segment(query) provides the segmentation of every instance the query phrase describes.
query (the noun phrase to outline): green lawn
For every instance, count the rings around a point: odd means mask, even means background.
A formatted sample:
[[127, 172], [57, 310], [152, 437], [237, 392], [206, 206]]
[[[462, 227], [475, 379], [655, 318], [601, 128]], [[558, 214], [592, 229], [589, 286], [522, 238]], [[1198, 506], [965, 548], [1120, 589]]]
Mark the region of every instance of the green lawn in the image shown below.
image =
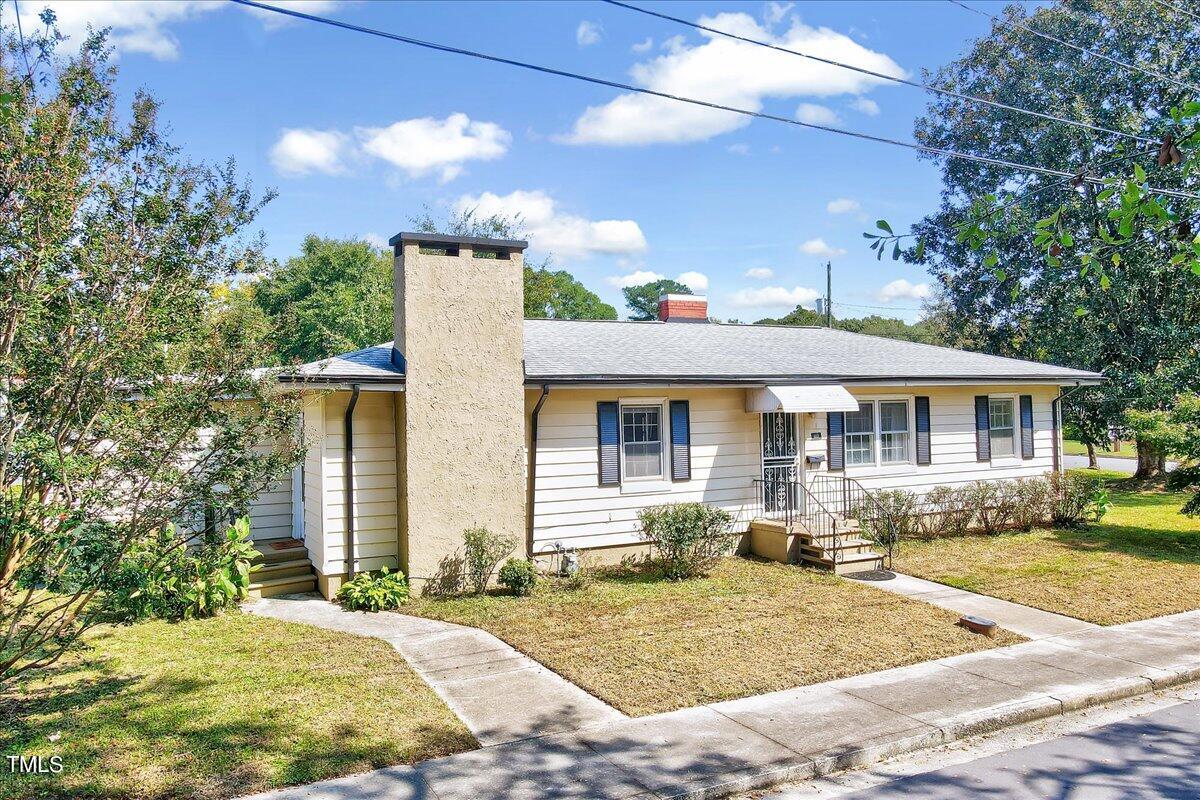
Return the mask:
[[671, 583], [638, 571], [617, 571], [581, 590], [571, 591], [542, 582], [533, 597], [519, 598], [497, 594], [476, 598], [415, 600], [401, 611], [486, 629], [535, 659], [628, 714], [643, 715], [819, 682], [1021, 641], [1006, 630], [993, 640], [964, 631], [950, 612], [860, 583], [798, 567], [742, 558], [726, 558], [705, 578]]
[[153, 622], [95, 630], [87, 639], [87, 646], [42, 675], [23, 681], [15, 695], [0, 695], [0, 753], [63, 757], [65, 770], [58, 775], [0, 780], [0, 798], [223, 798], [474, 749], [478, 745], [460, 721], [387, 643], [233, 612], [213, 619], [172, 624]]
[[[1099, 457], [1137, 459], [1136, 445], [1132, 442], [1122, 442], [1119, 451], [1113, 452], [1102, 447], [1096, 449]], [[1080, 441], [1064, 439], [1063, 446], [1063, 452], [1068, 455], [1087, 455], [1086, 446]]]
[[1144, 489], [1117, 473], [1098, 473], [1110, 480], [1110, 494], [1115, 505], [1101, 523], [1078, 530], [1039, 530], [988, 537], [977, 535], [901, 543], [895, 562], [898, 571], [1101, 624], [1116, 624], [1200, 608], [1200, 520], [1179, 514], [1184, 495]]

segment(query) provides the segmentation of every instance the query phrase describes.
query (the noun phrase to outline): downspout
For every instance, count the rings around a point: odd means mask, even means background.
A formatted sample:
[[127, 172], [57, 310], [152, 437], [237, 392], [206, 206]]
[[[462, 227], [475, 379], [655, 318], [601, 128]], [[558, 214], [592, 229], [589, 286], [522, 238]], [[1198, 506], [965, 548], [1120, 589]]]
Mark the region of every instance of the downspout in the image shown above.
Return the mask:
[[542, 392], [531, 414], [529, 460], [527, 487], [526, 528], [526, 556], [532, 559], [533, 555], [534, 529], [534, 503], [537, 459], [538, 427], [539, 415], [543, 405], [549, 394], [550, 390], [549, 384], [543, 384]]
[[1062, 392], [1060, 386], [1060, 393], [1052, 402], [1052, 415], [1054, 434], [1052, 445], [1053, 467], [1055, 472], [1063, 472], [1063, 455], [1060, 449], [1063, 418], [1061, 405], [1063, 400], [1079, 389], [1083, 388], [1083, 384], [1077, 383], [1066, 392]]
[[344, 455], [345, 467], [344, 472], [346, 507], [346, 536], [345, 545], [347, 581], [354, 576], [354, 545], [355, 523], [353, 442], [353, 414], [360, 395], [360, 385], [354, 384], [349, 402], [345, 411], [344, 425], [345, 451]]

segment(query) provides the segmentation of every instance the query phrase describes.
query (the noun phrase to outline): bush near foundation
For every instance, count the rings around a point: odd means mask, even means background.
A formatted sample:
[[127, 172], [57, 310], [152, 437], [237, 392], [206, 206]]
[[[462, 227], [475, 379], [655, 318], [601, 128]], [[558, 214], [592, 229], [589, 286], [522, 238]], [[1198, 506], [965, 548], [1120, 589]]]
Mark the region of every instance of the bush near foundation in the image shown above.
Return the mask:
[[510, 558], [499, 570], [498, 580], [501, 585], [508, 589], [516, 596], [527, 596], [532, 593], [537, 581], [537, 573], [534, 564], [527, 559]]
[[377, 572], [362, 572], [340, 587], [335, 598], [348, 610], [374, 612], [395, 609], [407, 602], [409, 598], [409, 588], [405, 575], [401, 571], [390, 572], [386, 566]]
[[652, 546], [652, 559], [668, 579], [679, 580], [706, 575], [717, 559], [732, 552], [737, 535], [730, 530], [733, 519], [731, 514], [725, 510], [700, 503], [679, 503], [662, 505], [642, 509], [638, 514], [641, 538]]

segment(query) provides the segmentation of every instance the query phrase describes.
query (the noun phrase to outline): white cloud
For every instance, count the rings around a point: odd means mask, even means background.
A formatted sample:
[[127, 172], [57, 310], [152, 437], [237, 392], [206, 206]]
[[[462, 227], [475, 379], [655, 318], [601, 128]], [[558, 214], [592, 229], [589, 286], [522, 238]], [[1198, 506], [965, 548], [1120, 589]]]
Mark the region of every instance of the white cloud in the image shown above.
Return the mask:
[[[631, 70], [634, 83], [651, 89], [755, 111], [761, 110], [766, 98], [829, 97], [845, 94], [858, 95], [881, 83], [879, 79], [712, 34], [703, 34], [703, 41], [692, 45], [679, 36], [663, 43], [666, 53], [634, 65]], [[605, 104], [588, 107], [576, 120], [570, 133], [561, 138], [568, 143], [619, 146], [702, 141], [746, 126], [749, 117], [645, 95], [624, 94]], [[809, 27], [793, 17], [786, 31], [778, 35], [746, 13], [723, 13], [698, 20], [707, 26], [895, 76], [903, 76], [907, 73], [887, 55], [869, 50], [846, 35], [825, 27]], [[768, 13], [768, 19], [787, 16], [787, 10]]]
[[373, 232], [364, 233], [360, 238], [365, 242], [378, 249], [389, 249], [388, 239], [385, 237]]
[[742, 143], [737, 143], [726, 146], [726, 149], [729, 153], [744, 156], [749, 154], [750, 148], [748, 144]]
[[332, 175], [340, 174], [346, 171], [345, 162], [349, 154], [350, 144], [346, 135], [335, 130], [325, 131], [306, 129], [285, 129], [270, 151], [270, 160], [277, 171], [286, 176], [301, 176], [316, 172]]
[[750, 268], [744, 273], [745, 277], [761, 280], [766, 280], [772, 278], [774, 275], [773, 269], [762, 267]]
[[682, 273], [678, 276], [677, 281], [687, 286], [697, 293], [703, 293], [707, 291], [709, 286], [709, 279], [705, 274], [694, 271], [688, 271]]
[[822, 257], [832, 257], [845, 255], [846, 249], [832, 247], [825, 242], [822, 238], [815, 238], [806, 241], [800, 245], [800, 250], [807, 255]]
[[802, 122], [819, 125], [833, 125], [840, 122], [840, 118], [832, 109], [818, 104], [803, 103], [798, 106], [795, 117]]
[[[272, 6], [300, 11], [311, 14], [321, 14], [332, 10], [339, 5], [340, 0], [264, 0]], [[268, 30], [273, 30], [301, 21], [296, 18], [249, 6], [239, 6], [246, 11], [261, 19]]]
[[772, 27], [782, 21], [790, 12], [794, 6], [794, 3], [781, 3], [774, 0], [767, 3], [763, 13], [763, 18], [764, 22], [767, 27]]
[[880, 113], [880, 108], [877, 102], [871, 99], [864, 97], [858, 97], [850, 103], [851, 107], [859, 112], [869, 116], [878, 116]]
[[652, 37], [648, 37], [641, 42], [633, 44], [631, 47], [632, 52], [640, 54], [648, 52], [653, 48], [654, 40]]
[[665, 276], [656, 272], [644, 270], [638, 270], [626, 275], [620, 276], [610, 276], [605, 279], [607, 283], [617, 288], [625, 288], [633, 286], [637, 286], [656, 281], [663, 280]]
[[489, 192], [474, 196], [465, 195], [456, 200], [455, 208], [460, 212], [474, 208], [482, 218], [498, 214], [511, 218], [519, 216], [530, 239], [531, 247], [563, 257], [586, 257], [596, 253], [621, 255], [639, 252], [646, 248], [645, 236], [636, 221], [612, 219], [595, 221], [559, 211], [553, 198], [541, 190], [526, 191], [518, 190], [502, 196]]
[[817, 298], [821, 296], [817, 290], [805, 287], [795, 287], [790, 290], [784, 287], [769, 287], [741, 289], [730, 296], [729, 301], [732, 306], [739, 308], [757, 308], [764, 309], [781, 308], [791, 309], [798, 305], [812, 306]]
[[412, 177], [419, 177], [437, 171], [442, 182], [450, 181], [462, 172], [465, 162], [472, 160], [490, 160], [505, 155], [512, 136], [497, 123], [473, 121], [464, 113], [454, 113], [442, 120], [428, 117], [399, 121], [383, 128], [359, 127], [354, 130], [364, 152], [395, 165]]
[[913, 284], [904, 279], [897, 279], [882, 287], [876, 294], [876, 299], [887, 304], [897, 299], [920, 300], [927, 298], [930, 294], [930, 286], [926, 283]]
[[[21, 21], [26, 31], [42, 27], [38, 16], [43, 8], [50, 7], [56, 15], [56, 24], [60, 32], [70, 37], [76, 47], [86, 35], [88, 26], [98, 30], [104, 28], [112, 28], [110, 41], [119, 52], [145, 54], [159, 60], [172, 60], [179, 57], [180, 43], [169, 27], [230, 6], [220, 0], [74, 0], [70, 3], [62, 0], [25, 3], [21, 10]], [[311, 13], [322, 13], [336, 6], [338, 0], [312, 0], [308, 3], [297, 0], [271, 0], [275, 6], [301, 8]], [[269, 30], [287, 23], [290, 18], [268, 11], [244, 7], [260, 19]]]
[[828, 202], [826, 207], [828, 214], [844, 214], [854, 212], [860, 210], [861, 206], [859, 201], [849, 198], [837, 198]]
[[576, 30], [576, 41], [579, 46], [584, 47], [596, 44], [601, 40], [603, 32], [602, 26], [596, 23], [586, 20], [580, 22]]

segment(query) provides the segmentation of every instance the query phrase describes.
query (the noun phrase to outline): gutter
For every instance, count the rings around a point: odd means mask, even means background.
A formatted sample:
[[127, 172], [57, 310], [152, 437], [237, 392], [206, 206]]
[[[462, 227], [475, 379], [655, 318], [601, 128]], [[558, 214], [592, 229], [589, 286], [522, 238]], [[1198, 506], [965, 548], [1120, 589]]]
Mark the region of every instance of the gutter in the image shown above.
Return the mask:
[[354, 488], [353, 433], [353, 414], [359, 398], [361, 386], [354, 384], [351, 389], [352, 393], [345, 412], [344, 425], [345, 451], [344, 455], [345, 465], [344, 473], [346, 504], [346, 526], [345, 549], [347, 581], [353, 577], [355, 560], [354, 555], [355, 515]]
[[531, 559], [533, 555], [534, 527], [534, 505], [537, 459], [538, 427], [539, 415], [544, 403], [550, 392], [550, 384], [543, 384], [541, 394], [531, 414], [529, 460], [527, 487], [526, 532], [526, 556]]
[[1054, 431], [1054, 438], [1052, 446], [1053, 468], [1056, 473], [1061, 473], [1063, 456], [1061, 451], [1062, 413], [1061, 409], [1062, 401], [1075, 392], [1089, 384], [1077, 382], [1067, 391], [1062, 393], [1061, 386], [1059, 395], [1052, 400], [1052, 416]]

